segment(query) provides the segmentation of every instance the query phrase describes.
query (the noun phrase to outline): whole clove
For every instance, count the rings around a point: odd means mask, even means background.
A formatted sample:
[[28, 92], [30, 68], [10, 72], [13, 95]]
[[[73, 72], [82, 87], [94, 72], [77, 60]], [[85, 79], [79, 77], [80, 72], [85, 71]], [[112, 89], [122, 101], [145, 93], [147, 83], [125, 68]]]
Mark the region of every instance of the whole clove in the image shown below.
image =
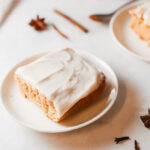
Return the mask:
[[116, 144], [121, 143], [119, 142], [125, 141], [130, 139], [129, 136], [125, 136], [123, 137], [115, 138], [115, 140]]
[[135, 139], [134, 144], [134, 146], [135, 150], [140, 150], [140, 148], [138, 143]]

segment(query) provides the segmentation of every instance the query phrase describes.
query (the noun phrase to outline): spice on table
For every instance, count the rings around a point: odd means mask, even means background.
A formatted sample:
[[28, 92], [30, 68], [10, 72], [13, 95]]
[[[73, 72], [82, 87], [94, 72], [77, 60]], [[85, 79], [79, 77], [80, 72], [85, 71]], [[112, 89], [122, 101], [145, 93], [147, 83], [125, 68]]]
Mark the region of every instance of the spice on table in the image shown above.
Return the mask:
[[61, 32], [58, 28], [58, 27], [55, 26], [57, 25], [52, 24], [52, 26], [57, 33], [58, 33], [63, 37], [67, 39], [69, 39], [68, 36]]
[[150, 116], [150, 109], [148, 109], [148, 113]]
[[148, 115], [140, 116], [140, 117], [146, 128], [150, 128], [150, 109], [148, 109]]
[[90, 15], [89, 18], [94, 21], [99, 22], [103, 22], [103, 21], [100, 17], [100, 15]]
[[140, 150], [140, 148], [138, 143], [135, 139], [134, 144], [135, 150]]
[[65, 14], [56, 9], [55, 8], [54, 12], [59, 15], [66, 19], [67, 20], [71, 23], [76, 26], [84, 32], [87, 33], [88, 31], [89, 30], [85, 28], [87, 27], [85, 27], [76, 21]]
[[30, 26], [34, 27], [34, 29], [38, 31], [42, 31], [46, 29], [47, 28], [47, 24], [45, 22], [45, 18], [40, 18], [38, 14], [36, 19], [32, 19], [29, 24]]
[[125, 136], [123, 137], [115, 138], [116, 145], [117, 144], [120, 142], [125, 141], [130, 139], [129, 136]]

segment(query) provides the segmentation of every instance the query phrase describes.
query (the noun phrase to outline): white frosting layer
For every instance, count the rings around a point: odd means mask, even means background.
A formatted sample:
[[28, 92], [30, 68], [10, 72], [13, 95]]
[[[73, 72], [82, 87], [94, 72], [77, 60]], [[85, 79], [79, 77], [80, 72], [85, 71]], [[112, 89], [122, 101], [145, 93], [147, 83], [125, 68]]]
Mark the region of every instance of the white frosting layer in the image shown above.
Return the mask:
[[134, 11], [139, 18], [143, 18], [146, 24], [150, 25], [150, 1], [148, 2], [146, 2], [136, 8]]
[[16, 74], [17, 74], [24, 80], [33, 86], [33, 87], [38, 89], [40, 93], [47, 97], [48, 100], [53, 102], [54, 105], [57, 112], [57, 115], [60, 117], [66, 112], [77, 102], [82, 98], [87, 96], [90, 93], [96, 89], [97, 89], [100, 83], [98, 70], [94, 67], [92, 65], [71, 49], [63, 49], [65, 50], [58, 51], [54, 53], [49, 53], [46, 55], [42, 57], [31, 63], [21, 67], [16, 70]]

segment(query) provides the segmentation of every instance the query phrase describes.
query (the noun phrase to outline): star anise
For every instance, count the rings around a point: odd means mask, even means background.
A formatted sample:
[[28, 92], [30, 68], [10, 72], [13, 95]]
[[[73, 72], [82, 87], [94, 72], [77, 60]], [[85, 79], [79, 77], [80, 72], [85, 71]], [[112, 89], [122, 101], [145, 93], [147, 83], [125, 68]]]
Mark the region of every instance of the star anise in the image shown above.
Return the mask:
[[29, 24], [30, 26], [34, 27], [34, 29], [38, 31], [42, 31], [46, 29], [47, 28], [47, 24], [45, 22], [45, 18], [40, 18], [38, 14], [36, 19], [32, 19]]
[[145, 127], [150, 128], [150, 109], [148, 109], [148, 115], [140, 116], [141, 119], [145, 126]]

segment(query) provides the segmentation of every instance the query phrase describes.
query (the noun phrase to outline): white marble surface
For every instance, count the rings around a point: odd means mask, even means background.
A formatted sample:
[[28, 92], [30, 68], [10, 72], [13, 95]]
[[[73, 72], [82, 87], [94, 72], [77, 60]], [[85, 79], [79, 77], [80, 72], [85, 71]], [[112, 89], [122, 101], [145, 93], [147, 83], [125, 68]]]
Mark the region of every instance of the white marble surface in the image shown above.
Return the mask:
[[[112, 39], [110, 35], [108, 25], [99, 24], [91, 21], [87, 16], [92, 13], [96, 13], [110, 10], [117, 6], [121, 0], [105, 0], [105, 2], [101, 0], [43, 0], [27, 0], [25, 1], [20, 1], [14, 10], [9, 16], [4, 24], [0, 28], [0, 85], [8, 71], [16, 64], [20, 61], [32, 55], [43, 52], [66, 47], [70, 47], [90, 52], [105, 60], [113, 68], [117, 75], [119, 80], [119, 94], [116, 103], [110, 112], [101, 119], [91, 125], [75, 131], [66, 133], [54, 134], [38, 133], [40, 132], [33, 131], [18, 124], [13, 120], [9, 116], [1, 107], [0, 110], [0, 149], [7, 150], [35, 150], [51, 150], [59, 149], [68, 150], [74, 149], [81, 150], [79, 149], [116, 150], [130, 150], [134, 149], [134, 139], [140, 142], [141, 150], [149, 150], [150, 131], [144, 127], [139, 117], [139, 115], [147, 113], [147, 108], [150, 107], [150, 83], [149, 79], [150, 73], [150, 64], [130, 56], [117, 46]], [[46, 21], [55, 23], [60, 29], [70, 37], [69, 41], [61, 37], [54, 31], [50, 28], [46, 31], [40, 33], [33, 30], [33, 29], [27, 25], [31, 18], [34, 18], [38, 13], [42, 17], [46, 17]], [[87, 34], [83, 33], [60, 17], [53, 13], [53, 8], [57, 8], [65, 12], [75, 18], [91, 31]], [[132, 138], [127, 142], [116, 145], [113, 140], [114, 137], [122, 136], [128, 135]]]

